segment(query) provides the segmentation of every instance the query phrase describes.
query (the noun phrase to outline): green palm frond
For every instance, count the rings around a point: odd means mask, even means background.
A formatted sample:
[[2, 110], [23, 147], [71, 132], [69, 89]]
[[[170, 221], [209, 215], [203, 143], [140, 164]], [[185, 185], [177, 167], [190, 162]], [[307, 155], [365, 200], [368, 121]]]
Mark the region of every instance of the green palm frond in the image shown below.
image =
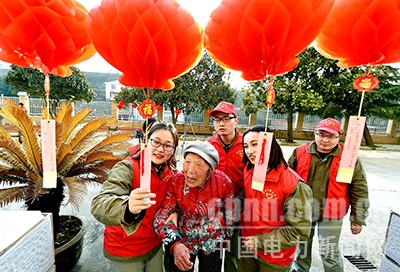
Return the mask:
[[73, 133], [78, 124], [87, 116], [93, 111], [91, 110], [89, 111], [87, 107], [86, 107], [78, 113], [74, 115], [74, 116], [70, 121], [68, 124], [68, 126], [65, 126], [65, 135], [63, 139], [61, 139], [65, 142], [70, 143], [70, 142], [75, 136], [75, 134]]
[[4, 140], [0, 137], [0, 144], [1, 156], [0, 161], [5, 161], [13, 165], [15, 168], [27, 170], [31, 168], [29, 168], [28, 164], [26, 164], [26, 157], [25, 155], [20, 148], [20, 147], [15, 144], [14, 141], [10, 140]]
[[12, 138], [8, 132], [4, 129], [1, 127], [0, 128], [0, 139], [3, 138], [5, 138], [7, 140], [12, 140]]
[[69, 177], [65, 178], [67, 186], [68, 191], [67, 196], [68, 194], [68, 203], [72, 205], [73, 210], [78, 211], [84, 200], [84, 196], [87, 194], [87, 190], [86, 185], [82, 180], [82, 179], [74, 177]]
[[[0, 114], [15, 124], [20, 132], [22, 144], [8, 135], [4, 129], [0, 128], [0, 186], [5, 188], [1, 190], [0, 206], [3, 206], [14, 200], [23, 199], [28, 206], [37, 204], [37, 200], [46, 207], [52, 203], [58, 203], [52, 198], [62, 199], [62, 188], [66, 187], [65, 192], [68, 196], [69, 202], [75, 210], [82, 204], [86, 189], [86, 183], [102, 184], [108, 178], [111, 168], [125, 156], [124, 154], [114, 155], [113, 151], [130, 148], [131, 144], [127, 141], [133, 137], [128, 133], [119, 133], [111, 136], [98, 133], [100, 127], [114, 122], [116, 118], [103, 117], [84, 123], [84, 118], [91, 112], [87, 108], [72, 117], [72, 105], [67, 106], [63, 103], [55, 118], [56, 126], [57, 189], [61, 189], [57, 192], [53, 189], [43, 188], [42, 155], [39, 138], [29, 117], [14, 103], [10, 100], [7, 104], [0, 107]], [[21, 184], [26, 186], [21, 189]]]
[[18, 187], [14, 187], [2, 189], [0, 189], [0, 208], [5, 206], [14, 201], [21, 201], [25, 200], [27, 186], [20, 186]]
[[[132, 145], [132, 144], [128, 142], [124, 143], [116, 143], [108, 145], [102, 148], [101, 147], [101, 151], [107, 151], [122, 150], [126, 150], [133, 146]], [[125, 157], [124, 155], [123, 158]]]
[[26, 156], [27, 163], [34, 172], [41, 173], [42, 171], [42, 163], [41, 150], [39, 142], [37, 133], [35, 130], [32, 122], [26, 113], [11, 100], [7, 98], [6, 105], [8, 106], [2, 106], [2, 111], [5, 115], [6, 118], [10, 120], [16, 125], [20, 132], [20, 138], [22, 143], [22, 147]]
[[74, 160], [65, 160], [65, 162], [69, 162], [62, 165], [59, 170], [60, 174], [65, 174], [66, 172], [73, 171], [75, 169], [87, 167], [90, 163], [96, 162], [101, 162], [105, 160], [113, 160], [115, 159], [113, 154], [111, 153], [113, 152], [108, 152], [98, 151], [100, 152], [95, 152], [90, 154], [86, 156], [80, 156], [78, 159]]
[[[131, 139], [132, 139], [132, 134], [128, 132], [118, 132], [109, 137], [106, 138], [96, 145], [94, 146], [85, 153], [84, 156], [86, 156], [86, 155], [94, 152], [100, 150], [104, 150], [103, 148], [107, 146], [109, 146], [115, 143], [119, 143], [127, 141]], [[118, 147], [115, 148], [118, 149]]]

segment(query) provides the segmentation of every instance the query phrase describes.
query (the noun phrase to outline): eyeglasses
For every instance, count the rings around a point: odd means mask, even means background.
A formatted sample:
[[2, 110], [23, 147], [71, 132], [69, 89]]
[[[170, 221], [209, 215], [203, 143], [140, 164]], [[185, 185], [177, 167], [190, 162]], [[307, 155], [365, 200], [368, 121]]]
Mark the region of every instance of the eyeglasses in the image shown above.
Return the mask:
[[320, 132], [317, 132], [316, 135], [320, 138], [324, 139], [325, 138], [332, 139], [336, 139], [340, 137], [340, 136], [341, 135], [337, 136], [333, 134], [326, 135]]
[[168, 144], [164, 144], [159, 141], [155, 139], [150, 138], [150, 144], [154, 147], [158, 148], [162, 145], [164, 150], [170, 152], [174, 150], [175, 146]]
[[216, 123], [220, 123], [221, 121], [221, 120], [225, 123], [229, 122], [231, 119], [235, 119], [237, 117], [233, 116], [224, 116], [226, 117], [219, 118], [217, 117], [213, 118], [213, 122]]

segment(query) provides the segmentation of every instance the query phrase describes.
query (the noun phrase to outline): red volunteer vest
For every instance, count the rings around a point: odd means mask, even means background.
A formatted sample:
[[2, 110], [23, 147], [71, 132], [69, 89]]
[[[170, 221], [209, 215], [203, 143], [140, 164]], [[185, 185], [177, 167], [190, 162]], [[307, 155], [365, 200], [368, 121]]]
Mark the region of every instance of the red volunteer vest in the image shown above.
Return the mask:
[[243, 155], [242, 140], [243, 136], [238, 130], [238, 135], [236, 140], [230, 149], [228, 153], [226, 153], [220, 141], [217, 133], [212, 137], [206, 140], [213, 145], [218, 152], [219, 156], [219, 164], [214, 169], [219, 170], [225, 173], [233, 183], [233, 188], [235, 196], [236, 196], [242, 191], [243, 187], [243, 175], [244, 167], [242, 164]]
[[[260, 234], [270, 232], [278, 227], [286, 224], [283, 208], [284, 201], [292, 192], [296, 186], [300, 178], [296, 173], [289, 168], [284, 169], [284, 166], [279, 166], [277, 171], [273, 170], [266, 176], [264, 186], [263, 192], [251, 188], [254, 167], [244, 173], [245, 198], [244, 209], [241, 220], [241, 230], [243, 236], [251, 236]], [[283, 266], [288, 265], [294, 260], [297, 247], [295, 244], [294, 246], [273, 254], [269, 254], [263, 251], [257, 251], [258, 256], [270, 263]]]
[[[339, 143], [341, 149], [340, 156], [335, 156], [332, 161], [329, 178], [328, 189], [327, 197], [325, 201], [323, 216], [324, 218], [339, 219], [344, 217], [347, 213], [349, 206], [349, 199], [347, 191], [348, 185], [347, 183], [337, 182], [336, 179], [338, 172], [341, 158], [344, 147], [343, 145]], [[304, 181], [308, 182], [308, 174], [310, 166], [311, 160], [311, 153], [307, 153], [307, 149], [312, 142], [299, 146], [296, 152], [297, 165], [296, 172], [301, 176]]]
[[[153, 222], [154, 216], [158, 209], [165, 195], [166, 184], [173, 174], [171, 170], [166, 166], [162, 174], [162, 178], [161, 180], [153, 169], [151, 173], [151, 192], [156, 194], [156, 198], [152, 199], [156, 201], [156, 204], [147, 209], [145, 216], [142, 220], [136, 232], [129, 236], [125, 232], [121, 226], [105, 226], [104, 239], [104, 248], [111, 255], [123, 257], [131, 257], [140, 255], [148, 252], [160, 243], [161, 241], [155, 232], [153, 226]], [[134, 174], [131, 190], [135, 189], [140, 187], [140, 178], [135, 178], [135, 174], [139, 173], [140, 161], [138, 160], [134, 160], [130, 155], [124, 160], [129, 160], [132, 162]]]

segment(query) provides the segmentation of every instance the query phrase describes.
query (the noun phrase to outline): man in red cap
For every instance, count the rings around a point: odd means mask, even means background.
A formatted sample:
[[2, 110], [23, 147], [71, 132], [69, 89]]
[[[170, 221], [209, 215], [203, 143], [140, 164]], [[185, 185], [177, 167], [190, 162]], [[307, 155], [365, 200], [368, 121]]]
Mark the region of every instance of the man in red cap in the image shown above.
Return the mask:
[[[235, 197], [243, 190], [243, 172], [244, 168], [242, 164], [243, 153], [242, 142], [243, 136], [236, 127], [238, 123], [237, 115], [233, 105], [222, 100], [209, 114], [213, 119], [215, 129], [217, 133], [212, 137], [207, 140], [215, 147], [219, 154], [219, 163], [215, 169], [222, 171], [232, 180]], [[237, 271], [238, 241], [240, 231], [236, 228], [229, 246], [230, 250], [226, 252], [225, 256], [224, 271]], [[236, 217], [240, 220], [240, 215]]]
[[369, 202], [368, 197], [368, 188], [365, 173], [360, 161], [357, 159], [351, 183], [346, 183], [335, 181], [337, 176], [343, 149], [343, 145], [339, 143], [341, 135], [341, 129], [340, 122], [331, 118], [327, 118], [319, 123], [316, 129], [314, 141], [303, 145], [295, 149], [288, 162], [289, 166], [297, 172], [304, 181], [312, 188], [314, 196], [313, 211], [313, 221], [309, 238], [306, 242], [299, 244], [297, 255], [295, 259], [294, 264], [296, 271], [309, 271], [311, 265], [313, 237], [315, 232], [315, 227], [318, 227], [319, 251], [325, 271], [333, 272], [338, 271], [343, 271], [343, 262], [339, 247], [339, 239], [342, 227], [343, 218], [347, 213], [350, 205], [351, 207], [350, 218], [350, 230], [352, 234], [356, 234], [360, 233], [368, 215]]

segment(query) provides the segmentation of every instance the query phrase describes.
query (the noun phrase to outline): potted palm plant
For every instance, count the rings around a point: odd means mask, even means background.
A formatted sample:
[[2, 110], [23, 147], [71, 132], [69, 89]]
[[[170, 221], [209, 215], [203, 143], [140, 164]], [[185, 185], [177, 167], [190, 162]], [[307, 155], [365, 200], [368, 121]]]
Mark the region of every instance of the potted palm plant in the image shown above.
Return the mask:
[[[127, 141], [132, 138], [131, 134], [126, 132], [115, 133], [111, 135], [100, 132], [102, 126], [106, 126], [114, 122], [115, 118], [101, 117], [85, 122], [84, 120], [91, 112], [86, 108], [72, 116], [72, 106], [63, 103], [55, 118], [56, 130], [57, 187], [51, 189], [43, 188], [43, 180], [42, 151], [39, 132], [35, 128], [33, 123], [27, 114], [11, 100], [7, 100], [5, 104], [0, 107], [0, 115], [9, 120], [19, 129], [19, 139], [14, 138], [5, 130], [0, 127], [0, 208], [13, 201], [24, 201], [28, 210], [39, 210], [44, 213], [51, 213], [53, 217], [54, 235], [56, 241], [61, 236], [65, 236], [60, 229], [61, 222], [59, 213], [62, 205], [69, 204], [77, 210], [83, 202], [87, 184], [102, 184], [107, 178], [112, 167], [124, 157], [123, 152], [116, 156], [115, 150], [125, 150], [131, 146]], [[44, 110], [43, 118], [47, 119], [46, 110]], [[59, 271], [63, 265], [59, 265], [56, 270]], [[56, 252], [59, 244], [55, 242]]]

